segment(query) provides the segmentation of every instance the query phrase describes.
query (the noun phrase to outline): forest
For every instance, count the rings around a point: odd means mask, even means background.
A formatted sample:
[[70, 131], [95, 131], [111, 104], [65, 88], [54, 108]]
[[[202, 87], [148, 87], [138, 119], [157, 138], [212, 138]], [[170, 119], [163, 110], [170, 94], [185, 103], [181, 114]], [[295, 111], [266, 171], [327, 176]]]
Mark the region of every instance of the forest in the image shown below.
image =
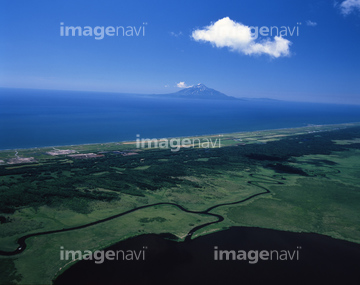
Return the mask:
[[[182, 149], [176, 153], [165, 149], [143, 150], [136, 155], [125, 156], [118, 152], [106, 152], [103, 157], [84, 159], [70, 159], [65, 155], [50, 159], [42, 159], [36, 164], [21, 164], [21, 167], [5, 165], [0, 165], [0, 213], [6, 214], [11, 213], [22, 207], [38, 207], [44, 205], [52, 207], [65, 207], [80, 213], [87, 213], [91, 210], [89, 206], [92, 201], [110, 201], [120, 199], [120, 193], [143, 197], [146, 191], [156, 191], [165, 187], [174, 187], [186, 184], [196, 187], [202, 187], [195, 182], [185, 179], [186, 176], [196, 176], [217, 174], [227, 170], [242, 170], [246, 168], [255, 169], [260, 166], [274, 170], [279, 173], [287, 173], [305, 176], [310, 175], [302, 169], [289, 165], [293, 157], [312, 154], [329, 154], [335, 151], [341, 151], [352, 148], [360, 148], [360, 143], [345, 145], [336, 144], [332, 140], [351, 140], [360, 137], [360, 127], [352, 127], [346, 129], [291, 136], [263, 144], [250, 144], [208, 149]], [[7, 221], [2, 219], [2, 223]]]

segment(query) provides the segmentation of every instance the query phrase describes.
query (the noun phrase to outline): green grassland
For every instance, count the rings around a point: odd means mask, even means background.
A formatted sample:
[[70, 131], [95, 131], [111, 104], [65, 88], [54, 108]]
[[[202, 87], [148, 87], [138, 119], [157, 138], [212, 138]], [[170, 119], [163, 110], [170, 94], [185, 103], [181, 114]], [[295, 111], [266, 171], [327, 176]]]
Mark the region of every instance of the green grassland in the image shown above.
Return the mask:
[[[241, 225], [239, 226], [252, 226], [298, 232], [312, 232], [326, 235], [354, 242], [360, 243], [360, 212], [358, 211], [360, 198], [360, 188], [356, 182], [359, 176], [353, 176], [355, 169], [360, 169], [360, 151], [351, 151], [351, 158], [355, 164], [353, 164], [344, 157], [340, 160], [341, 154], [337, 154], [337, 163], [335, 169], [342, 169], [340, 173], [334, 171], [333, 166], [329, 167], [323, 166], [318, 168], [316, 176], [296, 178], [288, 174], [281, 174], [287, 180], [284, 185], [273, 185], [269, 186], [271, 194], [267, 196], [262, 196], [241, 205], [219, 210], [214, 212], [228, 217], [221, 226]], [[308, 165], [309, 173], [315, 173], [312, 165]], [[259, 173], [264, 173], [267, 171], [258, 169]], [[311, 159], [316, 159], [313, 155]], [[322, 155], [319, 160], [324, 158]]]
[[[357, 123], [331, 126], [312, 126], [300, 128], [217, 135], [211, 138], [221, 138], [221, 148], [183, 148], [176, 152], [165, 149], [136, 149], [134, 143], [115, 143], [21, 150], [17, 150], [17, 157], [35, 157], [34, 163], [0, 165], [0, 250], [11, 251], [17, 248], [17, 239], [27, 234], [75, 227], [116, 215], [135, 208], [161, 202], [178, 204], [191, 211], [204, 211], [212, 206], [239, 201], [260, 193], [264, 193], [245, 202], [233, 205], [225, 205], [212, 209], [209, 213], [220, 214], [225, 220], [199, 229], [192, 238], [233, 226], [253, 226], [299, 232], [313, 232], [360, 243], [360, 214], [357, 210], [360, 202], [359, 174], [360, 164], [360, 128]], [[91, 250], [104, 248], [126, 238], [145, 233], [172, 233], [181, 242], [191, 229], [201, 224], [216, 221], [215, 217], [199, 213], [187, 213], [172, 205], [159, 205], [138, 210], [106, 222], [76, 230], [34, 237], [27, 240], [27, 248], [23, 253], [10, 257], [0, 256], [0, 284], [50, 284], [52, 279], [72, 264], [59, 259], [59, 246], [70, 249]], [[46, 152], [55, 150], [72, 150], [81, 153], [95, 153], [103, 155], [95, 158], [76, 159], [67, 155], [49, 156]], [[6, 162], [14, 157], [14, 151], [0, 151], [0, 160]], [[125, 155], [136, 151], [137, 155]], [[271, 192], [265, 194], [264, 187]]]
[[210, 217], [186, 213], [180, 211], [176, 207], [164, 205], [145, 209], [131, 213], [121, 218], [112, 220], [92, 227], [68, 232], [30, 238], [27, 243], [29, 247], [21, 255], [6, 259], [14, 263], [18, 272], [22, 275], [21, 284], [41, 284], [50, 283], [51, 279], [72, 264], [72, 262], [60, 260], [60, 246], [70, 250], [95, 250], [104, 248], [125, 238], [145, 233], [165, 233], [170, 232], [182, 239], [186, 236], [187, 232], [195, 225], [212, 221]]

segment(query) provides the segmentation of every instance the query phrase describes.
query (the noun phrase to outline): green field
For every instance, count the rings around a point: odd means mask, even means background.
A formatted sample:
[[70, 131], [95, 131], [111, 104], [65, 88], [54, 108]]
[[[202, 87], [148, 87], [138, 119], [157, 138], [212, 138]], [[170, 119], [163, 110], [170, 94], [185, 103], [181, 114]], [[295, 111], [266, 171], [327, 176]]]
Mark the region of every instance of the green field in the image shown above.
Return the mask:
[[[0, 214], [1, 220], [0, 251], [13, 251], [18, 247], [17, 240], [22, 236], [32, 233], [71, 228], [97, 221], [143, 206], [161, 202], [176, 204], [196, 213], [187, 213], [172, 205], [161, 205], [140, 209], [115, 219], [81, 229], [33, 237], [26, 240], [27, 247], [24, 252], [10, 257], [0, 256], [0, 284], [50, 284], [54, 277], [74, 263], [58, 259], [60, 246], [70, 249], [83, 250], [101, 249], [129, 237], [147, 233], [172, 233], [182, 242], [190, 230], [196, 226], [216, 221], [215, 217], [201, 213], [216, 205], [236, 202], [260, 194], [242, 203], [220, 206], [208, 211], [225, 217], [224, 221], [207, 226], [195, 232], [192, 238], [233, 226], [252, 226], [299, 232], [312, 232], [360, 243], [360, 215], [358, 208], [360, 201], [359, 181], [360, 173], [360, 128], [358, 124], [330, 126], [310, 126], [305, 128], [274, 130], [218, 135], [213, 137], [221, 138], [222, 148], [189, 148], [174, 152], [164, 149], [136, 149], [133, 143], [116, 143], [22, 150], [0, 152], [0, 160], [4, 161], [0, 167]], [[35, 163], [10, 163], [13, 159], [34, 157]], [[69, 155], [93, 153], [99, 156], [91, 158], [77, 158]], [[56, 150], [69, 150], [74, 152], [53, 156], [46, 153]]]

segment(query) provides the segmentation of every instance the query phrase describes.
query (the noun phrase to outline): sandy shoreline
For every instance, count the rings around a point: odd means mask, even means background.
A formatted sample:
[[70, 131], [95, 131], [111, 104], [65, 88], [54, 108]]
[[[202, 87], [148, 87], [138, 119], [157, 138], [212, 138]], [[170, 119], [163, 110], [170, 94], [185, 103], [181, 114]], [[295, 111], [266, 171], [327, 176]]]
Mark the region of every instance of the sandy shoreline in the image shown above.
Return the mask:
[[[334, 124], [312, 125], [308, 125], [300, 127], [279, 128], [273, 129], [265, 129], [249, 131], [243, 131], [227, 133], [208, 134], [200, 135], [185, 136], [169, 137], [162, 137], [156, 139], [173, 139], [177, 138], [181, 139], [186, 138], [198, 138], [211, 137], [224, 136], [238, 134], [242, 134], [258, 132], [288, 130], [296, 129], [300, 130], [301, 129], [311, 128], [318, 127], [316, 128], [327, 127], [348, 127], [360, 125], [360, 122], [348, 122], [350, 123]], [[37, 150], [62, 147], [61, 148], [67, 147], [90, 146], [100, 145], [115, 144], [129, 145], [137, 143], [135, 141], [130, 141], [126, 140], [124, 141], [106, 142], [100, 143], [102, 142], [96, 143], [86, 143], [76, 144], [66, 145], [68, 144], [62, 145], [44, 146], [38, 147], [18, 148], [0, 149], [0, 152], [5, 152], [21, 150]]]

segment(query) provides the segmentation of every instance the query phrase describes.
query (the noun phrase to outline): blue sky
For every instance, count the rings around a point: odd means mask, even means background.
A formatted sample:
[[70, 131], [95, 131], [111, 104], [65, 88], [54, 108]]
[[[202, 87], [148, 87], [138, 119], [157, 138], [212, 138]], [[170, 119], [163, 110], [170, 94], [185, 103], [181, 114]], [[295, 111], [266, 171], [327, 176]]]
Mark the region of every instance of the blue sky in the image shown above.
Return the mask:
[[[190, 86], [201, 82], [210, 87], [235, 97], [265, 97], [295, 101], [334, 102], [360, 104], [360, 0], [299, 0], [199, 1], [63, 1], [38, 1], [0, 0], [0, 87], [145, 93], [170, 93], [180, 90], [178, 86]], [[145, 29], [145, 35], [133, 36], [107, 36], [97, 41], [94, 36], [60, 36], [61, 22], [65, 26], [78, 26], [84, 28], [128, 26]], [[276, 40], [275, 35], [249, 39], [247, 32], [252, 27], [256, 28], [273, 26], [299, 30], [299, 35], [284, 35]]]

